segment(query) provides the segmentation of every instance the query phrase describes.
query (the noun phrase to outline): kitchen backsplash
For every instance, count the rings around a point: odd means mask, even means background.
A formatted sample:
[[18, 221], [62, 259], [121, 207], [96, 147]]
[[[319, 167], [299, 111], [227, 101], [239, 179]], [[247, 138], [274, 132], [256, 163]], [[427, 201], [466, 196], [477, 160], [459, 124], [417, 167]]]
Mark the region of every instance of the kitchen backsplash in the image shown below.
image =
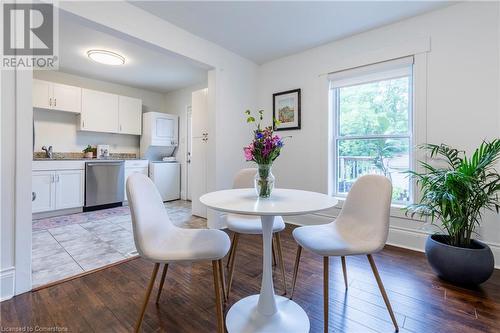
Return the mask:
[[[53, 159], [83, 159], [85, 155], [81, 152], [54, 152], [53, 155]], [[110, 153], [110, 159], [135, 159], [138, 157], [137, 154], [133, 153]], [[41, 159], [46, 158], [46, 153], [42, 151], [43, 152], [34, 152], [33, 155], [33, 159]]]

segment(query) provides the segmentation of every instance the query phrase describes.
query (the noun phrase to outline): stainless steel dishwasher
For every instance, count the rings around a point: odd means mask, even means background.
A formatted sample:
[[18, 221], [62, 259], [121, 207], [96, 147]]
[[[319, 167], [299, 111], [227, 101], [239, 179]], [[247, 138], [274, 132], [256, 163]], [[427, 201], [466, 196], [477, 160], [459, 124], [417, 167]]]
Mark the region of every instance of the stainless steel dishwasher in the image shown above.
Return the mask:
[[85, 208], [97, 206], [110, 205], [115, 204], [120, 205], [124, 200], [124, 161], [94, 161], [85, 163]]

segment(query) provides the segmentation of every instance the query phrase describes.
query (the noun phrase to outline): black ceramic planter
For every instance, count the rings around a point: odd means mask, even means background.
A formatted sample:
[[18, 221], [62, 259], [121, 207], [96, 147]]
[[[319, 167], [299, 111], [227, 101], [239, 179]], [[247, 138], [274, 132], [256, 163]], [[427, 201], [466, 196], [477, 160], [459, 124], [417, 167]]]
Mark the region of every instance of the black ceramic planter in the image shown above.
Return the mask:
[[427, 238], [425, 250], [428, 261], [435, 272], [442, 278], [456, 284], [463, 285], [478, 285], [489, 279], [493, 272], [494, 266], [494, 258], [491, 249], [485, 244], [476, 240], [472, 240], [472, 248], [462, 248], [449, 245], [444, 242], [448, 236], [444, 235], [432, 235]]

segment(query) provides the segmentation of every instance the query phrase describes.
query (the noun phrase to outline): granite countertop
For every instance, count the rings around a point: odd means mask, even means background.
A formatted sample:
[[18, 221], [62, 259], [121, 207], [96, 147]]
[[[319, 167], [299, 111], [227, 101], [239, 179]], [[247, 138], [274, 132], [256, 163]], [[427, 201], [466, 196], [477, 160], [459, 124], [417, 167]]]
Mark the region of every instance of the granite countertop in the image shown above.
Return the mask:
[[114, 161], [135, 160], [146, 160], [148, 159], [136, 158], [117, 158], [119, 157], [113, 158], [99, 159], [95, 158], [89, 159], [91, 158], [61, 158], [57, 157], [59, 158], [51, 158], [53, 159], [47, 158], [33, 158], [33, 161]]
[[136, 156], [138, 155], [134, 153], [111, 153], [109, 157], [104, 159], [97, 159], [96, 157], [90, 158], [85, 158], [83, 153], [75, 152], [54, 152], [53, 158], [49, 158], [45, 157], [45, 152], [33, 152], [33, 161], [95, 161], [118, 160], [145, 160]]

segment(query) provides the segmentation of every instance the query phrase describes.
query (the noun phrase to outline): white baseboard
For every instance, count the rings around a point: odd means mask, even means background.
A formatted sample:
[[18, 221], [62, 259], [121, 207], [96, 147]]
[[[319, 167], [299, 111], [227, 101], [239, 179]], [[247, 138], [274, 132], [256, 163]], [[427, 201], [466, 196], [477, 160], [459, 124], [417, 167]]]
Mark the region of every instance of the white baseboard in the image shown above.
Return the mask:
[[[424, 231], [396, 226], [390, 226], [387, 244], [394, 246], [408, 249], [421, 252], [424, 252], [425, 246], [425, 241], [429, 234]], [[295, 216], [286, 217], [285, 220], [286, 223], [300, 226], [305, 225], [315, 225], [332, 222], [335, 217], [322, 214], [309, 214], [309, 215], [293, 217]], [[490, 247], [493, 253], [495, 262], [495, 268], [500, 270], [500, 244], [483, 241], [485, 243]]]
[[0, 271], [0, 302], [7, 300], [13, 297], [15, 292], [14, 293], [15, 287], [14, 289], [15, 283], [15, 267], [10, 267]]

